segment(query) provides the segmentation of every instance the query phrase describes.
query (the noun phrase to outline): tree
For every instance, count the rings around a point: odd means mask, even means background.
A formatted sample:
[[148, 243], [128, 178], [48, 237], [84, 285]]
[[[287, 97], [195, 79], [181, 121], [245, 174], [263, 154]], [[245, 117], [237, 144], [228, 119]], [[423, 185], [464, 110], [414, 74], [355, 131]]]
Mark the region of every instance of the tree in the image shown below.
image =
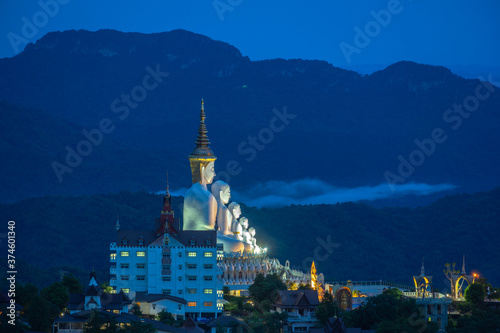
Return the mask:
[[69, 274], [63, 276], [62, 283], [67, 289], [70, 294], [73, 293], [82, 293], [83, 289], [83, 287], [79, 280], [71, 274]]
[[31, 301], [29, 307], [25, 309], [25, 316], [28, 322], [31, 327], [31, 330], [36, 331], [47, 332], [51, 330], [51, 326], [54, 320], [57, 315], [55, 312], [54, 305], [47, 300], [39, 296], [35, 296]]
[[272, 304], [276, 299], [276, 297], [278, 290], [287, 290], [286, 286], [277, 274], [269, 274], [265, 277], [259, 273], [256, 277], [253, 284], [249, 288], [249, 293], [253, 300], [256, 305], [259, 305], [265, 301]]
[[313, 289], [310, 284], [301, 284], [298, 288], [298, 290], [313, 290]]
[[16, 301], [20, 304], [25, 308], [29, 307], [29, 305], [31, 301], [34, 297], [38, 295], [39, 291], [37, 287], [33, 284], [29, 283], [24, 285], [21, 284], [17, 285], [16, 292]]
[[132, 321], [129, 326], [124, 329], [119, 331], [121, 333], [155, 333], [156, 331], [155, 327], [150, 323], [146, 323], [139, 321]]
[[137, 303], [135, 303], [132, 308], [132, 311], [133, 315], [138, 316], [136, 317], [141, 317], [143, 315], [142, 311], [140, 307]]
[[167, 312], [164, 308], [162, 311], [158, 313], [157, 318], [158, 321], [160, 321], [165, 324], [170, 325], [175, 325], [176, 323], [176, 321], [173, 315], [169, 312]]
[[110, 285], [106, 282], [103, 282], [100, 287], [104, 291], [102, 292], [108, 293], [108, 294], [113, 292], [113, 287], [109, 286]]
[[85, 325], [84, 333], [120, 333], [125, 331], [119, 329], [115, 317], [110, 314], [103, 315], [98, 311], [94, 309], [90, 314], [90, 319]]
[[359, 327], [363, 329], [376, 329], [378, 333], [392, 333], [396, 332], [419, 333], [433, 333], [437, 332], [438, 328], [436, 323], [426, 321], [424, 317], [416, 303], [415, 299], [407, 298], [403, 297], [401, 292], [397, 289], [390, 289], [385, 291], [380, 295], [368, 298], [367, 304], [353, 311], [347, 312], [342, 315], [347, 327]]
[[223, 296], [229, 296], [230, 292], [230, 288], [228, 286], [224, 286], [223, 289]]
[[50, 286], [43, 289], [41, 293], [42, 297], [44, 298], [56, 306], [57, 309], [57, 313], [60, 313], [64, 309], [65, 309], [69, 299], [68, 289], [60, 282], [56, 282]]
[[238, 326], [237, 332], [269, 333], [280, 333], [284, 323], [287, 318], [287, 312], [280, 313], [276, 312], [266, 312], [262, 313], [254, 312], [252, 315], [245, 318], [245, 322], [251, 327], [245, 327], [244, 325]]
[[485, 294], [484, 289], [482, 284], [477, 283], [473, 283], [473, 284], [468, 286], [465, 291], [465, 296], [466, 302], [471, 303], [475, 305], [481, 304], [484, 300]]
[[325, 325], [328, 319], [329, 318], [335, 315], [335, 313], [340, 313], [340, 309], [337, 306], [334, 299], [332, 294], [327, 291], [327, 292], [324, 293], [323, 298], [320, 303], [316, 309], [316, 316], [322, 325]]

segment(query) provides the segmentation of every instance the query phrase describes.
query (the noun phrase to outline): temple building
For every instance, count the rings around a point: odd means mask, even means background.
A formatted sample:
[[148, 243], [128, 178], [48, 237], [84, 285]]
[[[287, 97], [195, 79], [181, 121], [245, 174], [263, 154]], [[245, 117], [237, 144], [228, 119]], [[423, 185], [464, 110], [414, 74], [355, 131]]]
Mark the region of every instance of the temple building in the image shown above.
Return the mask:
[[185, 318], [189, 316], [196, 318], [202, 317], [209, 318], [216, 317], [222, 310], [222, 305], [217, 302], [222, 299], [222, 283], [216, 278], [220, 275], [217, 264], [217, 242], [215, 230], [181, 230], [179, 219], [174, 217], [174, 213], [171, 205], [171, 197], [167, 189], [160, 217], [156, 222], [154, 229], [138, 230], [121, 230], [117, 222], [117, 240], [110, 245], [111, 277], [110, 284], [116, 292], [124, 292], [140, 306], [143, 313], [153, 316], [164, 310], [173, 314], [175, 318]]

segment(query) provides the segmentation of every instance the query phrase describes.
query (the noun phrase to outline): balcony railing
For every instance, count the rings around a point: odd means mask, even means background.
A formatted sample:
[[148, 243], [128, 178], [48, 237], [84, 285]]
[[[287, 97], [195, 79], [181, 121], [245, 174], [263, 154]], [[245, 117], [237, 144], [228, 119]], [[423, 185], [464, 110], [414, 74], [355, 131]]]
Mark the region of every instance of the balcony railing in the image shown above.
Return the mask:
[[117, 284], [117, 280], [115, 279], [111, 279], [110, 282], [110, 286], [116, 286]]
[[110, 274], [116, 274], [116, 266], [111, 266], [110, 269]]

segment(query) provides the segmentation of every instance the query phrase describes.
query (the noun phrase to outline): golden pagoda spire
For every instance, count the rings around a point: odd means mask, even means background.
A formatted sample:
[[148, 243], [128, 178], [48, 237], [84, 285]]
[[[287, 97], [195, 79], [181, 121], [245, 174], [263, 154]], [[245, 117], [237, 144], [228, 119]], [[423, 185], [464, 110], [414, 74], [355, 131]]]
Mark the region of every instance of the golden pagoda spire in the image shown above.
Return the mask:
[[311, 287], [316, 290], [318, 288], [317, 277], [317, 272], [316, 270], [314, 261], [313, 260], [311, 267]]
[[195, 146], [189, 157], [192, 174], [192, 182], [196, 183], [201, 181], [201, 171], [202, 167], [206, 167], [209, 163], [215, 161], [216, 157], [210, 147], [209, 148], [210, 143], [207, 135], [208, 131], [205, 122], [206, 117], [204, 107], [204, 101], [202, 98], [201, 102], [200, 119], [200, 123], [198, 131], [198, 135], [195, 142]]

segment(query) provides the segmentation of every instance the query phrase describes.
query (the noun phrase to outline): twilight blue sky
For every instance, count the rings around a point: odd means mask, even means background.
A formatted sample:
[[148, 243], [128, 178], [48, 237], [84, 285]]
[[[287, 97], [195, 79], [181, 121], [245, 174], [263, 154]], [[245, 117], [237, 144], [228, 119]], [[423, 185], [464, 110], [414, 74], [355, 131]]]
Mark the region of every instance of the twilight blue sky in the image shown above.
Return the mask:
[[[77, 29], [97, 30], [107, 28], [130, 32], [159, 32], [182, 28], [230, 43], [253, 60], [276, 58], [296, 58], [325, 60], [339, 67], [379, 64], [386, 65], [401, 60], [407, 60], [436, 65], [471, 65], [498, 66], [500, 57], [500, 0], [473, 1], [455, 0], [433, 1], [429, 0], [335, 1], [306, 1], [287, 0], [261, 1], [239, 0], [178, 1], [166, 0], [158, 1], [98, 0], [58, 0], [62, 3], [55, 11], [53, 5], [48, 7], [55, 12], [52, 17], [43, 13], [40, 3], [53, 3], [57, 0], [25, 1], [3, 0], [0, 4], [0, 57], [9, 57], [15, 54], [15, 49], [7, 36], [19, 36], [32, 43], [50, 31]], [[352, 53], [349, 60], [343, 53], [339, 45], [343, 42], [355, 46], [355, 28], [365, 31], [367, 24], [372, 30], [368, 32], [369, 43], [365, 40], [358, 44], [357, 53]], [[370, 11], [378, 12], [394, 5], [394, 12], [385, 26], [370, 21], [375, 20]], [[29, 36], [22, 32], [26, 21], [39, 25]], [[24, 49], [25, 43], [18, 43], [17, 48]]]

